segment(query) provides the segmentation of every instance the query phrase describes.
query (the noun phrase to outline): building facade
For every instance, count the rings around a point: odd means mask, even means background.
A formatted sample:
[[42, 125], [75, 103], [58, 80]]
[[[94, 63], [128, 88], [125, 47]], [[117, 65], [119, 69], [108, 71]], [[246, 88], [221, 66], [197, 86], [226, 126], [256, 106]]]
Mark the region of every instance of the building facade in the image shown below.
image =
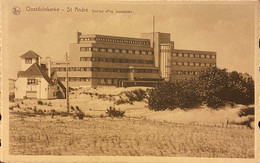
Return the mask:
[[[120, 37], [112, 36], [89, 34], [84, 35], [78, 32], [77, 35], [77, 42], [70, 44], [69, 58], [69, 83], [71, 87], [84, 86], [125, 86], [126, 83], [131, 83], [135, 85], [146, 85], [149, 83], [153, 83], [164, 80], [169, 81], [182, 80], [191, 78], [195, 78], [199, 75], [200, 71], [208, 67], [216, 66], [216, 53], [203, 51], [182, 50], [174, 48], [174, 42], [170, 40], [170, 33], [147, 33], [141, 34], [141, 38]], [[52, 71], [56, 71], [57, 73], [58, 80], [65, 84], [66, 80], [66, 68], [64, 63], [52, 63]]]

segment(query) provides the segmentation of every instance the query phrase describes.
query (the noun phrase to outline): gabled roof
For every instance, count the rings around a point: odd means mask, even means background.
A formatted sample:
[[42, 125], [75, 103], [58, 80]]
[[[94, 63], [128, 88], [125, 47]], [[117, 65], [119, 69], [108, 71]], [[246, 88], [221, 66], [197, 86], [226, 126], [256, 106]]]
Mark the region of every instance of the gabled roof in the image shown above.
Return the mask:
[[36, 63], [32, 64], [26, 71], [19, 71], [18, 73], [18, 77], [42, 77], [50, 84], [54, 84], [51, 79], [50, 79], [45, 71], [44, 71], [42, 67], [41, 67]]
[[33, 51], [31, 50], [29, 51], [19, 57], [23, 58], [39, 58], [40, 56]]

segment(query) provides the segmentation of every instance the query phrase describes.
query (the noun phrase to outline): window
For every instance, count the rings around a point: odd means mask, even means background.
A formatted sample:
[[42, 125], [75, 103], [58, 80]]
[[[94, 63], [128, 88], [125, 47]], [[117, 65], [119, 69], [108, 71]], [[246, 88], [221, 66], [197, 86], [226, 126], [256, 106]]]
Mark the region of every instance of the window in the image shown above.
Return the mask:
[[201, 58], [205, 58], [205, 55], [203, 54], [201, 54]]
[[177, 62], [172, 62], [171, 65], [177, 65]]
[[195, 63], [195, 66], [200, 66], [200, 63]]
[[100, 49], [98, 48], [93, 48], [94, 53], [95, 52], [99, 52]]
[[185, 61], [183, 65], [185, 66], [188, 66], [188, 63], [186, 62]]
[[142, 51], [141, 54], [147, 54], [147, 51]]
[[25, 64], [31, 64], [32, 62], [32, 58], [25, 58]]
[[140, 51], [139, 50], [135, 50], [135, 54], [140, 54]]
[[101, 78], [103, 79], [99, 79], [99, 84], [106, 84], [106, 83], [105, 79]]
[[212, 58], [215, 59], [217, 57], [214, 55], [212, 55]]
[[126, 54], [127, 52], [128, 51], [124, 49], [123, 48], [122, 53]]
[[196, 58], [201, 58], [201, 55], [200, 54], [196, 54]]
[[119, 49], [115, 49], [115, 53], [119, 53], [120, 52]]
[[177, 62], [177, 65], [182, 65], [182, 62]]
[[148, 55], [153, 55], [153, 52], [152, 51], [148, 51]]
[[114, 51], [114, 49], [108, 49], [108, 52], [113, 53]]
[[38, 80], [34, 79], [27, 79], [27, 85], [37, 85], [38, 84]]
[[190, 54], [190, 57], [193, 58], [194, 58], [194, 54]]
[[176, 54], [179, 56], [177, 57], [183, 57], [183, 54], [181, 53]]
[[189, 63], [190, 66], [194, 66], [194, 63], [192, 62]]
[[188, 57], [188, 54], [186, 53], [185, 52], [184, 57]]
[[111, 85], [112, 83], [112, 79], [107, 79], [107, 84]]
[[103, 52], [107, 52], [107, 49], [105, 48], [101, 48], [100, 51]]
[[206, 58], [211, 58], [210, 55], [206, 55]]
[[133, 54], [133, 50], [128, 50], [129, 55], [130, 54]]

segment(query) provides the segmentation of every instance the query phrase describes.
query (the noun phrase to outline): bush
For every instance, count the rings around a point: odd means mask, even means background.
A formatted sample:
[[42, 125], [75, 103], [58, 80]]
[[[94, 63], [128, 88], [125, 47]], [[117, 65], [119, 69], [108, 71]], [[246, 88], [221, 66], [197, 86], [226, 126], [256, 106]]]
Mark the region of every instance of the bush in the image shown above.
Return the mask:
[[57, 97], [57, 99], [64, 99], [65, 98], [62, 92], [61, 91], [57, 91], [56, 95]]
[[40, 109], [36, 111], [36, 114], [40, 115], [44, 115], [44, 112]]
[[179, 107], [182, 108], [191, 108], [201, 104], [201, 102], [199, 96], [197, 92], [197, 86], [198, 82], [194, 80], [190, 81], [182, 81], [176, 82], [170, 83], [172, 82], [166, 82], [160, 83], [154, 88], [148, 92], [148, 107], [152, 110], [158, 111], [162, 110], [171, 109], [171, 110]]
[[239, 114], [238, 112], [239, 117], [251, 115], [254, 115], [255, 114], [255, 110], [254, 107], [245, 107], [247, 108], [242, 108], [239, 112]]
[[254, 117], [249, 117], [246, 121], [240, 122], [239, 125], [244, 125], [252, 129], [251, 122], [255, 121], [254, 120]]
[[[180, 108], [192, 108], [204, 104], [214, 109], [217, 109], [224, 106], [227, 102], [243, 104], [246, 105], [254, 103], [254, 82], [251, 76], [246, 78], [241, 74], [235, 71], [229, 73], [226, 69], [221, 69], [214, 67], [202, 71], [197, 80], [192, 79], [190, 80], [171, 82], [166, 82], [158, 83], [153, 89], [149, 91], [148, 96], [148, 105], [151, 110], [159, 111], [160, 110]], [[128, 96], [132, 99], [134, 97]]]
[[71, 106], [71, 110], [74, 111], [75, 110], [73, 106]]
[[13, 110], [14, 106], [10, 106], [9, 109], [9, 110]]
[[43, 103], [40, 99], [38, 102], [38, 105], [43, 105]]
[[46, 105], [48, 106], [52, 106], [52, 103], [50, 102]]
[[82, 112], [80, 112], [75, 115], [81, 120], [83, 120], [85, 116], [86, 115]]
[[125, 99], [120, 98], [120, 99], [114, 102], [115, 105], [126, 104], [126, 103], [130, 103], [131, 102]]
[[9, 96], [9, 102], [14, 102], [15, 94], [14, 93], [10, 93]]
[[82, 110], [81, 112], [81, 108], [80, 110], [78, 106], [76, 106], [76, 110], [77, 110], [76, 116], [81, 120], [83, 120], [85, 116], [84, 112]]
[[146, 92], [145, 91], [141, 89], [139, 89], [129, 92], [124, 93], [126, 94], [126, 95], [129, 99], [129, 101], [142, 101], [146, 96]]
[[125, 111], [121, 111], [120, 109], [118, 110], [115, 109], [115, 107], [109, 107], [109, 109], [107, 109], [106, 114], [110, 117], [123, 117], [125, 113]]

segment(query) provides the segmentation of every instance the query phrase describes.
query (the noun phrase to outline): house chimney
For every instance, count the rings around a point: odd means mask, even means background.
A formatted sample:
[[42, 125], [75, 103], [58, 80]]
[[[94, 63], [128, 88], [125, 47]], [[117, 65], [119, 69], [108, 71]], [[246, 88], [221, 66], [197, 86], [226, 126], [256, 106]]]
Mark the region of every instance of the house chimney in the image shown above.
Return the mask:
[[46, 57], [47, 63], [48, 76], [51, 78], [51, 58], [50, 57]]

